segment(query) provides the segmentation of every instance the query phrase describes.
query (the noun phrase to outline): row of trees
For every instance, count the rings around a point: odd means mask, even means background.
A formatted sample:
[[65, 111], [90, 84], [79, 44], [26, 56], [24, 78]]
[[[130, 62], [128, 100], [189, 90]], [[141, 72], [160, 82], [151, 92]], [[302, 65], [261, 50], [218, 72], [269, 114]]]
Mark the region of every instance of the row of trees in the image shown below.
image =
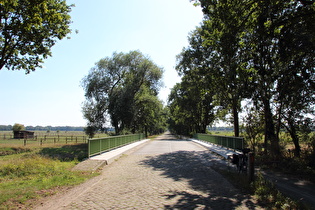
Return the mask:
[[140, 132], [144, 132], [146, 135], [154, 133], [159, 133], [165, 129], [166, 125], [166, 120], [167, 114], [162, 103], [157, 97], [159, 89], [161, 85], [161, 81], [163, 70], [147, 57], [138, 51], [132, 51], [128, 53], [113, 53], [112, 57], [107, 57], [97, 62], [94, 68], [92, 68], [87, 76], [83, 78], [82, 85], [85, 91], [86, 102], [84, 103], [83, 110], [84, 117], [88, 120], [88, 125], [86, 130], [92, 137], [96, 130], [103, 130], [110, 124], [114, 126], [116, 134], [120, 134]]
[[300, 149], [298, 131], [303, 126], [310, 126], [312, 121], [310, 117], [314, 114], [315, 80], [314, 76], [315, 64], [315, 3], [309, 0], [198, 0], [194, 2], [202, 7], [204, 15], [204, 19], [201, 25], [189, 35], [189, 45], [178, 55], [177, 70], [182, 77], [182, 82], [174, 87], [169, 98], [169, 103], [172, 129], [179, 133], [186, 132], [192, 133], [205, 131], [205, 126], [218, 117], [230, 116], [234, 127], [235, 136], [239, 136], [239, 114], [242, 110], [241, 102], [247, 101], [250, 105], [250, 114], [263, 120], [265, 142], [264, 146], [271, 155], [276, 156], [280, 155], [279, 138], [280, 129], [284, 128], [289, 132], [295, 145], [295, 154], [299, 157]]

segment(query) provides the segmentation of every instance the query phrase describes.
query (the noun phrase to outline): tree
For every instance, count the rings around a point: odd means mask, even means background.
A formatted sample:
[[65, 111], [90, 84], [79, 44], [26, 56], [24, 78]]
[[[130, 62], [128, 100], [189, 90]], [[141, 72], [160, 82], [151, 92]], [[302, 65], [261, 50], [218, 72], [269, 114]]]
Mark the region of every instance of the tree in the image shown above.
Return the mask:
[[279, 41], [279, 58], [281, 65], [280, 72], [280, 76], [277, 83], [277, 94], [279, 122], [278, 128], [283, 125], [290, 134], [295, 146], [295, 156], [299, 157], [301, 149], [299, 143], [300, 138], [298, 134], [305, 126], [311, 125], [309, 117], [314, 115], [314, 100], [315, 82], [314, 77], [315, 71], [314, 67], [315, 63], [315, 31], [315, 5], [308, 1], [297, 1], [292, 4], [275, 24], [277, 26], [281, 26], [281, 29]]
[[[310, 112], [309, 105], [313, 104], [314, 86], [314, 53], [315, 48], [314, 31], [315, 5], [309, 1], [273, 1], [257, 1], [254, 14], [249, 20], [248, 34], [246, 41], [248, 48], [248, 53], [251, 57], [250, 65], [255, 69], [255, 82], [257, 86], [256, 90], [253, 95], [254, 100], [256, 105], [263, 107], [265, 123], [265, 148], [270, 141], [270, 148], [272, 156], [280, 156], [280, 151], [278, 134], [281, 126], [282, 118], [284, 118], [287, 124], [293, 140], [298, 150], [299, 148], [293, 126], [298, 126], [299, 116], [303, 111]], [[277, 114], [277, 127], [275, 120], [275, 111]]]
[[202, 79], [203, 76], [191, 71], [191, 75], [186, 75], [182, 78], [182, 82], [177, 84], [172, 90], [169, 96], [169, 100], [168, 104], [170, 111], [171, 119], [170, 126], [173, 131], [178, 134], [185, 135], [192, 135], [196, 133], [206, 133], [206, 127], [214, 120], [213, 99], [214, 94], [210, 88], [211, 84], [206, 81], [208, 80]]
[[69, 26], [71, 22], [69, 14], [72, 6], [68, 6], [65, 0], [5, 0], [0, 2], [0, 70], [4, 67], [10, 70], [19, 70], [24, 69], [28, 73], [35, 70], [37, 67], [41, 67], [41, 63], [49, 56], [51, 56], [51, 47], [55, 44], [58, 39], [61, 40], [70, 32]]
[[84, 130], [87, 136], [88, 134], [89, 138], [93, 138], [95, 135], [97, 131], [95, 128], [96, 127], [90, 126], [88, 125]]
[[[189, 55], [185, 60], [189, 63], [193, 63], [209, 72], [205, 77], [214, 77], [216, 82], [212, 83], [215, 87], [221, 106], [232, 110], [235, 131], [237, 130], [238, 112], [240, 108], [240, 100], [249, 97], [253, 100], [256, 110], [263, 110], [265, 145], [265, 152], [269, 152], [274, 157], [280, 157], [279, 134], [282, 125], [290, 132], [298, 154], [299, 148], [297, 133], [299, 129], [307, 120], [306, 116], [314, 113], [314, 98], [315, 32], [315, 4], [308, 0], [272, 0], [268, 1], [260, 0], [233, 1], [229, 0], [218, 1], [196, 0], [196, 4], [201, 6], [205, 15], [205, 20], [199, 33], [202, 40], [192, 49], [202, 49], [206, 56]], [[207, 69], [207, 65], [213, 67]]]
[[189, 35], [189, 46], [183, 49], [181, 53], [177, 57], [177, 62], [176, 69], [181, 76], [182, 74], [182, 82], [175, 86], [169, 97], [170, 110], [172, 117], [171, 126], [172, 124], [177, 133], [187, 135], [191, 135], [197, 132], [202, 133], [206, 133], [206, 126], [210, 124], [214, 119], [214, 103], [215, 87], [213, 77], [207, 73], [216, 68], [215, 64], [216, 54], [211, 51], [212, 48], [203, 47], [203, 29], [199, 27]]
[[251, 146], [251, 150], [255, 153], [258, 145], [258, 140], [263, 137], [261, 137], [263, 133], [264, 127], [264, 122], [262, 118], [262, 112], [259, 110], [254, 110], [256, 109], [252, 106], [251, 106], [247, 108], [247, 116], [246, 114], [243, 120], [243, 127], [245, 139], [247, 139], [248, 142], [249, 140], [249, 145]]
[[150, 90], [145, 86], [144, 87], [143, 86], [137, 95], [136, 93], [135, 100], [135, 111], [134, 115], [135, 115], [133, 123], [134, 131], [138, 130], [142, 132], [148, 137], [148, 133], [153, 134], [159, 134], [161, 130], [165, 130], [166, 124], [165, 126], [166, 120], [163, 116], [163, 105], [156, 95], [152, 94], [150, 94]]
[[211, 91], [213, 95], [217, 102], [217, 106], [220, 106], [220, 113], [231, 114], [233, 117], [232, 121], [234, 125], [234, 132], [235, 136], [239, 136], [239, 113], [241, 110], [241, 100], [249, 95], [247, 90], [249, 74], [242, 64], [245, 62], [243, 58], [243, 51], [241, 50], [240, 35], [244, 26], [243, 19], [248, 13], [245, 7], [238, 1], [206, 1], [202, 5], [205, 14], [205, 18], [201, 26], [196, 29], [189, 37], [189, 42], [190, 46], [184, 49], [178, 57], [179, 63], [176, 70], [185, 75], [191, 75], [195, 67], [200, 69], [198, 74], [202, 74], [211, 85]]
[[140, 129], [143, 130], [144, 126], [148, 126], [148, 124], [144, 125], [144, 121], [139, 121], [139, 114], [145, 118], [147, 123], [150, 116], [141, 114], [148, 105], [151, 108], [159, 107], [160, 103], [157, 99], [158, 92], [160, 85], [160, 80], [162, 76], [163, 70], [154, 63], [147, 57], [142, 54], [138, 51], [132, 51], [128, 53], [113, 53], [112, 57], [107, 57], [99, 61], [96, 65], [82, 81], [82, 85], [85, 90], [86, 101], [83, 107], [84, 117], [89, 121], [88, 125], [99, 129], [103, 129], [106, 123], [111, 123], [115, 128], [116, 133], [120, 134], [126, 129], [133, 133]]
[[15, 123], [13, 126], [12, 130], [15, 131], [20, 131], [25, 130], [25, 128], [23, 124], [21, 124]]
[[248, 83], [249, 73], [243, 64], [246, 62], [241, 40], [242, 32], [244, 31], [246, 19], [252, 11], [248, 7], [248, 1], [238, 0], [226, 0], [224, 1], [200, 1], [205, 15], [205, 20], [202, 26], [202, 33], [203, 39], [202, 46], [216, 54], [216, 58], [211, 60], [208, 65], [214, 65], [217, 67], [210, 69], [208, 77], [214, 77], [216, 93], [216, 97], [219, 102], [221, 107], [226, 110], [232, 115], [232, 120], [234, 127], [234, 135], [239, 137], [239, 113], [241, 110], [241, 101], [245, 98], [249, 96], [248, 91]]

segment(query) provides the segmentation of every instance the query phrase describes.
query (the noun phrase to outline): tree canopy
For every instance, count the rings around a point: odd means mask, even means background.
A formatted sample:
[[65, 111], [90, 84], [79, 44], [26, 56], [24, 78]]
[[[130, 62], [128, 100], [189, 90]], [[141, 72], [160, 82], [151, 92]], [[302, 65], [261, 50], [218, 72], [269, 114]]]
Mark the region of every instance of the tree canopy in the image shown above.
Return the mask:
[[22, 124], [15, 123], [12, 128], [13, 131], [20, 131], [25, 130], [25, 126]]
[[97, 62], [94, 68], [92, 68], [87, 76], [83, 78], [82, 85], [85, 91], [86, 101], [83, 107], [84, 116], [88, 121], [88, 125], [97, 129], [104, 129], [108, 123], [113, 125], [117, 134], [128, 132], [134, 132], [139, 131], [152, 133], [158, 129], [160, 120], [162, 115], [163, 107], [162, 102], [158, 100], [157, 95], [161, 84], [161, 80], [163, 69], [155, 64], [155, 63], [138, 51], [132, 51], [128, 53], [113, 53], [112, 57], [107, 57]]
[[9, 70], [25, 70], [27, 74], [39, 67], [41, 67], [41, 63], [49, 56], [51, 56], [51, 47], [55, 44], [58, 39], [60, 40], [67, 36], [67, 34], [71, 32], [70, 28], [71, 18], [69, 14], [72, 6], [67, 5], [65, 0], [2, 0], [0, 3], [0, 70], [4, 67]]
[[[204, 21], [189, 37], [189, 46], [183, 50], [179, 56], [177, 69], [184, 79], [180, 84], [174, 87], [173, 92], [184, 86], [187, 77], [191, 78], [194, 75], [200, 75], [200, 79], [195, 81], [195, 84], [203, 84], [205, 79], [210, 86], [203, 94], [213, 95], [213, 101], [207, 102], [214, 106], [214, 110], [221, 110], [221, 113], [231, 114], [236, 136], [239, 128], [238, 112], [242, 110], [241, 103], [244, 99], [252, 101], [253, 107], [262, 114], [265, 142], [265, 151], [270, 151], [271, 156], [278, 156], [280, 151], [279, 140], [279, 130], [284, 127], [290, 134], [296, 146], [297, 156], [299, 151], [298, 137], [297, 133], [301, 126], [310, 125], [308, 118], [314, 113], [315, 38], [315, 5], [313, 1], [291, 0], [248, 0], [244, 1], [232, 0], [218, 1], [196, 0], [195, 3], [201, 6], [204, 14]], [[184, 121], [189, 117], [182, 115], [176, 121]], [[188, 104], [182, 105], [177, 103], [178, 109], [182, 109]], [[170, 107], [174, 107], [175, 102], [171, 100]], [[195, 97], [190, 97], [192, 101]]]

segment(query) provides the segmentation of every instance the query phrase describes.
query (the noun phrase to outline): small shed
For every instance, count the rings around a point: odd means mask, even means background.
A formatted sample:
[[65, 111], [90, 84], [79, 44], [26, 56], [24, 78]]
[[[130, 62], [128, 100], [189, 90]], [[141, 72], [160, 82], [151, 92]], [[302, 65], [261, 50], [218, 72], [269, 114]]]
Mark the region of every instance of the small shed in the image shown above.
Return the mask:
[[28, 131], [14, 131], [14, 139], [25, 139], [34, 138], [34, 132]]

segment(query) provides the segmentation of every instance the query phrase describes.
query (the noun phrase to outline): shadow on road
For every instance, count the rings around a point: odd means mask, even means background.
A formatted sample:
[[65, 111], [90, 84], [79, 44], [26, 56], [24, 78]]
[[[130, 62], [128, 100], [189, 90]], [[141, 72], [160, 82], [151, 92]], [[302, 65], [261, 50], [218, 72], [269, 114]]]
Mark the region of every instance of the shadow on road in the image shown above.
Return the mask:
[[171, 206], [165, 206], [166, 209], [194, 209], [202, 206], [206, 209], [234, 209], [241, 205], [245, 206], [249, 209], [255, 209], [256, 204], [251, 201], [249, 197], [241, 194], [225, 179], [211, 168], [211, 160], [206, 160], [208, 153], [203, 151], [199, 152], [178, 151], [176, 152], [164, 154], [152, 157], [143, 161], [142, 164], [148, 167], [151, 167], [155, 170], [162, 171], [162, 175], [175, 180], [176, 181], [187, 180], [190, 186], [190, 189], [186, 189], [182, 191], [170, 191], [168, 194], [164, 195], [167, 199], [171, 199], [177, 196], [179, 196], [178, 202]]
[[167, 132], [165, 133], [164, 134], [159, 136], [156, 138], [154, 139], [156, 140], [160, 140], [161, 141], [166, 140], [170, 141], [168, 140], [183, 140], [176, 137], [177, 136], [170, 134], [172, 133]]

